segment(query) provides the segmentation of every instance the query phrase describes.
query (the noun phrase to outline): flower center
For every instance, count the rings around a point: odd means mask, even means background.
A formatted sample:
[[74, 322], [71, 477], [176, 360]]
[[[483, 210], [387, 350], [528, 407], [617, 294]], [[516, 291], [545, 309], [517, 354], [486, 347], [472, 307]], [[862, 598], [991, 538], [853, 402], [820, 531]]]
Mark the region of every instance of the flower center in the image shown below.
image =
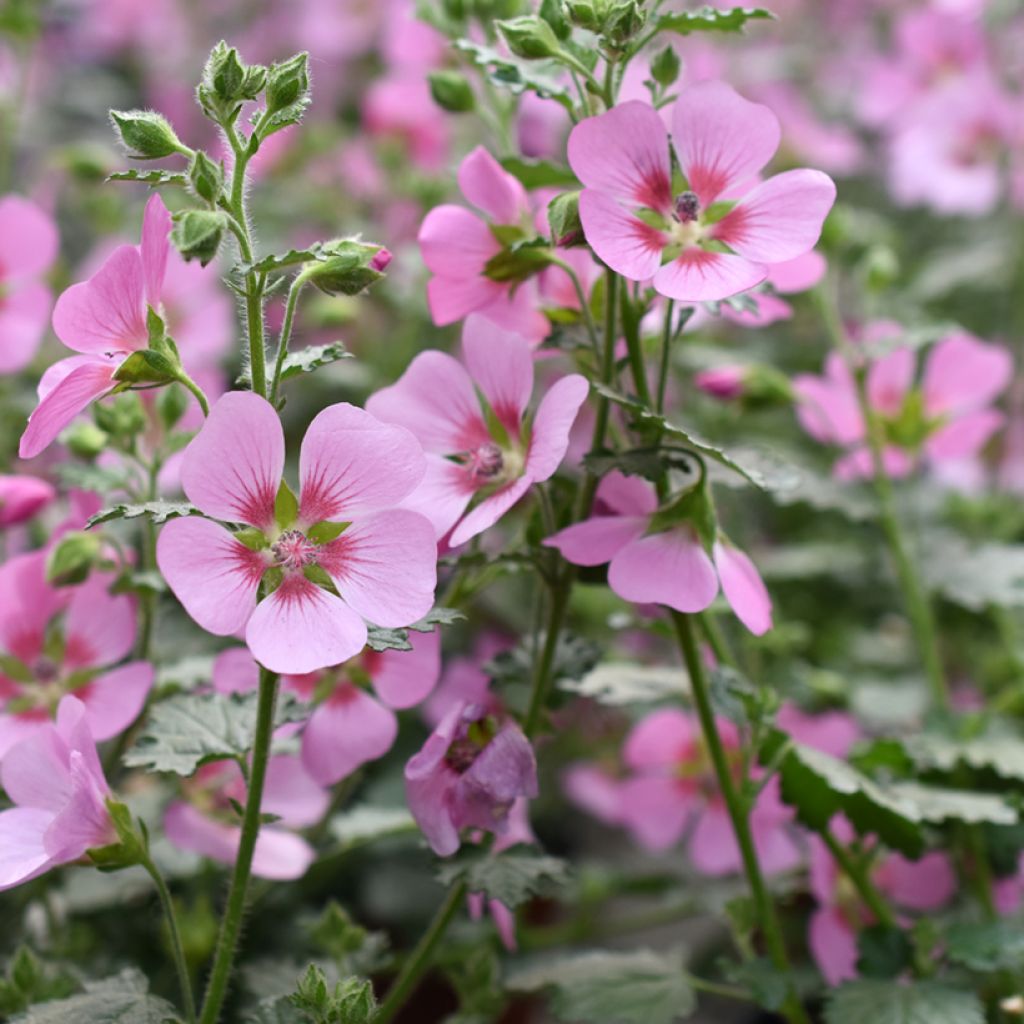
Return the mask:
[[317, 545], [312, 542], [300, 530], [290, 530], [281, 534], [271, 546], [271, 551], [276, 564], [284, 568], [295, 569], [300, 569], [307, 565], [314, 563], [316, 559]]
[[36, 659], [32, 667], [33, 675], [38, 682], [44, 684], [52, 683], [58, 679], [60, 672], [60, 666], [52, 659], [44, 655]]
[[470, 454], [468, 465], [471, 473], [476, 479], [490, 481], [499, 475], [504, 467], [504, 458], [501, 448], [493, 442], [485, 442]]
[[700, 210], [700, 204], [698, 196], [693, 191], [685, 191], [676, 197], [675, 204], [675, 218], [682, 223], [689, 223], [697, 220]]

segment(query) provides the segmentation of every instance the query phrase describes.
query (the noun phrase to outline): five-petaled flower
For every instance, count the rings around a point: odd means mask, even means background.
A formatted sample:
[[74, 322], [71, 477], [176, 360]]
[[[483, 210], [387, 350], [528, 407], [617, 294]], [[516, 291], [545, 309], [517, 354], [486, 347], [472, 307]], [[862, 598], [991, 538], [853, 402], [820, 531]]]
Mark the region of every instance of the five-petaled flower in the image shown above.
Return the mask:
[[835, 185], [825, 173], [808, 169], [789, 170], [758, 184], [758, 174], [773, 156], [780, 142], [780, 123], [769, 108], [746, 100], [724, 83], [704, 80], [682, 90], [672, 113], [672, 141], [685, 181], [681, 188], [674, 186], [668, 134], [659, 114], [645, 102], [631, 101], [577, 124], [570, 135], [567, 158], [584, 187], [580, 197], [580, 216], [587, 241], [609, 268], [634, 281], [653, 279], [654, 289], [668, 298], [691, 302], [721, 300], [757, 285], [769, 276], [772, 266], [791, 260], [813, 249], [835, 197]]
[[[424, 456], [415, 438], [401, 427], [383, 423], [365, 411], [344, 403], [328, 407], [314, 418], [303, 441], [299, 461], [300, 492], [297, 501], [282, 483], [285, 457], [284, 435], [276, 410], [264, 399], [247, 391], [223, 395], [185, 454], [181, 471], [183, 490], [207, 518], [185, 517], [164, 525], [157, 547], [157, 563], [175, 594], [198, 625], [219, 636], [242, 631], [255, 659], [272, 672], [301, 674], [343, 663], [360, 652], [367, 640], [366, 620], [385, 627], [402, 627], [418, 620], [431, 608], [436, 578], [436, 543], [430, 523], [418, 513], [394, 507], [415, 489], [424, 474]], [[248, 526], [232, 532], [209, 519]]]

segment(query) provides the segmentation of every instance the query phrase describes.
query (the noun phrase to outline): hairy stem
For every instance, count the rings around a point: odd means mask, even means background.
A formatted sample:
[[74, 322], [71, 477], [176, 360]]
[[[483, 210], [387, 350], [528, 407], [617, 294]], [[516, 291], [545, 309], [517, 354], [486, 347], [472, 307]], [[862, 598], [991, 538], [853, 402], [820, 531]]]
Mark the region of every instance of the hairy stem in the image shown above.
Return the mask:
[[289, 290], [282, 327], [279, 338], [269, 398], [272, 404], [275, 404], [278, 396], [284, 364], [289, 348], [295, 314], [300, 294], [306, 282], [299, 275], [294, 280]]
[[141, 864], [153, 880], [161, 903], [168, 929], [170, 945], [181, 992], [183, 1010], [188, 1024], [194, 1024], [196, 1017], [196, 1011], [190, 977], [174, 906], [169, 890], [159, 869], [147, 853]]
[[857, 861], [846, 847], [826, 828], [821, 831], [820, 835], [835, 861], [853, 883], [865, 904], [880, 923], [888, 927], [893, 927], [897, 924], [894, 912], [881, 893], [872, 882], [869, 872], [865, 865]]

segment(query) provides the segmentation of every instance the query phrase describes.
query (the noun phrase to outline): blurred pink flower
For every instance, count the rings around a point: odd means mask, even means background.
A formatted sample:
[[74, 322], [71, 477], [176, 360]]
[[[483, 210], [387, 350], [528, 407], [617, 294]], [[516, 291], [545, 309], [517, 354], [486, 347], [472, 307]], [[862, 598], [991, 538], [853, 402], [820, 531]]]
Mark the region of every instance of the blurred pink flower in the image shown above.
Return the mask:
[[363, 124], [369, 136], [396, 139], [401, 142], [412, 164], [426, 172], [438, 172], [447, 160], [451, 144], [451, 134], [449, 122], [444, 112], [433, 100], [427, 81], [422, 74], [405, 72], [391, 74], [373, 81], [365, 92], [362, 105]]
[[[300, 454], [300, 491], [296, 521], [278, 526], [274, 508], [284, 469], [284, 434], [276, 411], [265, 399], [248, 392], [231, 392], [220, 399], [186, 453], [180, 474], [186, 495], [209, 518], [185, 517], [164, 525], [157, 546], [158, 564], [173, 591], [199, 625], [218, 636], [244, 632], [254, 658], [273, 672], [300, 674], [346, 662], [365, 646], [366, 618], [381, 626], [402, 627], [424, 616], [431, 606], [435, 582], [436, 545], [430, 523], [417, 513], [394, 507], [416, 487], [424, 472], [424, 456], [412, 434], [345, 403], [324, 409], [309, 425]], [[248, 546], [213, 520], [253, 526], [260, 535]], [[257, 589], [269, 569], [280, 579], [275, 589], [257, 605]], [[314, 583], [309, 574], [316, 567], [330, 576], [341, 597]], [[342, 524], [332, 537], [318, 541], [309, 529], [321, 523]]]
[[49, 482], [34, 476], [10, 474], [12, 475], [0, 475], [0, 529], [19, 524], [32, 518], [56, 498], [57, 492]]

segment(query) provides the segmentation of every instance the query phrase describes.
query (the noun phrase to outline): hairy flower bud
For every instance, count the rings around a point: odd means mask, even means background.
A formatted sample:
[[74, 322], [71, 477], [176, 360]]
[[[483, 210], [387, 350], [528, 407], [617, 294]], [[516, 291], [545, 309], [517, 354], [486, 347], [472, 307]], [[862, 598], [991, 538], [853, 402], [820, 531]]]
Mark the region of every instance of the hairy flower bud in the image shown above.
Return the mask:
[[206, 266], [216, 255], [220, 245], [225, 225], [224, 215], [219, 212], [207, 210], [189, 210], [181, 215], [171, 233], [171, 240], [186, 261], [198, 259], [202, 266]]
[[161, 115], [154, 112], [139, 110], [123, 111], [111, 110], [110, 116], [122, 142], [128, 150], [132, 158], [142, 160], [158, 159], [177, 153], [187, 153], [188, 149], [180, 142], [169, 122]]
[[301, 52], [283, 62], [273, 64], [267, 76], [266, 97], [267, 112], [273, 114], [301, 102], [308, 97], [309, 89], [308, 64], [308, 53]]
[[49, 583], [58, 587], [79, 584], [85, 581], [101, 554], [102, 543], [98, 534], [81, 531], [74, 531], [64, 535], [58, 543], [51, 549], [46, 562], [46, 578]]
[[193, 157], [189, 169], [189, 177], [193, 190], [197, 196], [211, 203], [215, 203], [221, 192], [223, 185], [223, 170], [221, 165], [213, 161], [203, 151], [197, 151]]
[[540, 17], [529, 15], [498, 22], [498, 27], [514, 55], [528, 60], [552, 58], [559, 53], [559, 42], [551, 26]]
[[553, 243], [560, 247], [569, 247], [584, 243], [584, 235], [579, 213], [579, 191], [564, 193], [556, 197], [548, 204], [548, 219]]
[[475, 97], [466, 77], [457, 71], [441, 70], [429, 73], [429, 82], [432, 98], [442, 109], [454, 113], [468, 112], [475, 108]]

